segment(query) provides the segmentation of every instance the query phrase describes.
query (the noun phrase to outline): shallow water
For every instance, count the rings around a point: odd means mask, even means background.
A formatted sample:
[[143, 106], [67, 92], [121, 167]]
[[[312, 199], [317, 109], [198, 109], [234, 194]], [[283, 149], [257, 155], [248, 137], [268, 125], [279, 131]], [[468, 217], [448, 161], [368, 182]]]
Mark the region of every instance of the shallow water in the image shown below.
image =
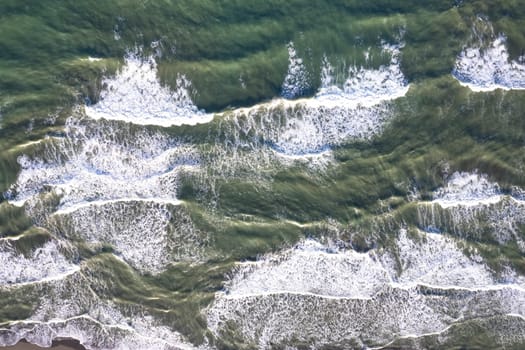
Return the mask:
[[525, 6], [518, 1], [421, 2], [291, 1], [248, 2], [168, 1], [161, 3], [130, 0], [108, 3], [85, 0], [68, 3], [52, 0], [31, 4], [5, 0], [0, 5], [0, 317], [0, 345], [12, 346], [22, 339], [41, 346], [51, 346], [54, 338], [73, 338], [89, 349], [360, 348], [520, 348], [525, 342], [525, 259], [524, 94]]

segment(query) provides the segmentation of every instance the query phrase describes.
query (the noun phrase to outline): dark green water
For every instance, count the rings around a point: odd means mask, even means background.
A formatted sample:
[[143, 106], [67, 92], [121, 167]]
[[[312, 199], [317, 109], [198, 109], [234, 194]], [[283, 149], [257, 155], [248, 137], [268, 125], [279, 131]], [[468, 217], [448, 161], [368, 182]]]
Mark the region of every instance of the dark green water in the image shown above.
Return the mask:
[[[196, 347], [225, 349], [284, 348], [521, 348], [525, 342], [525, 191], [525, 1], [199, 1], [0, 1], [0, 264], [0, 345], [11, 345], [23, 337], [46, 346], [55, 336], [79, 339], [86, 348], [161, 348]], [[472, 52], [484, 56], [478, 64]], [[325, 92], [335, 100], [322, 100]]]

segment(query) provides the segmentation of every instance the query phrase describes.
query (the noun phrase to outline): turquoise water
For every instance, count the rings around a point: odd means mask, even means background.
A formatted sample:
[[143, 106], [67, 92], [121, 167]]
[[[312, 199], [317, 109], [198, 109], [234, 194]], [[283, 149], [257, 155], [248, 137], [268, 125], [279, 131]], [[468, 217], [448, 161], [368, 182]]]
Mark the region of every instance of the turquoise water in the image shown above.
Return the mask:
[[78, 339], [86, 348], [196, 348], [209, 349], [332, 348], [520, 348], [524, 342], [525, 291], [525, 178], [524, 173], [525, 3], [518, 1], [417, 1], [364, 3], [353, 1], [115, 1], [108, 4], [92, 1], [41, 1], [34, 4], [5, 0], [0, 5], [0, 279], [0, 345], [11, 345], [22, 339], [45, 346], [58, 337]]

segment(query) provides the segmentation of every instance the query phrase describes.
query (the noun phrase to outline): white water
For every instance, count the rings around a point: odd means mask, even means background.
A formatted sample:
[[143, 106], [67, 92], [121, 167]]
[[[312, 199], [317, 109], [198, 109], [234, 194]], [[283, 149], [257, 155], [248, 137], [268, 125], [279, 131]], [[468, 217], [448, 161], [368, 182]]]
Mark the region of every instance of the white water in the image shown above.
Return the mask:
[[[272, 117], [278, 108], [292, 109], [282, 126], [276, 120], [269, 123], [270, 130], [258, 130], [259, 134], [273, 135], [265, 140], [270, 143], [278, 155], [292, 156], [316, 155], [350, 139], [366, 140], [380, 133], [384, 125], [392, 117], [391, 106], [387, 102], [405, 95], [409, 87], [400, 69], [399, 63], [400, 55], [399, 47], [383, 44], [383, 51], [391, 56], [391, 63], [373, 70], [362, 67], [349, 67], [347, 81], [340, 87], [334, 86], [328, 59], [323, 59], [323, 84], [315, 97], [296, 100], [277, 99], [269, 103], [260, 104], [247, 109], [243, 108], [233, 111], [233, 115], [267, 114]], [[87, 115], [96, 119], [123, 120], [137, 124], [154, 124], [164, 126], [209, 122], [213, 116], [198, 110], [191, 100], [191, 85], [183, 76], [179, 77], [178, 86], [173, 93], [166, 87], [161, 86], [157, 77], [156, 64], [153, 58], [141, 59], [135, 54], [129, 54], [125, 59], [125, 64], [115, 77], [104, 81], [107, 87], [101, 94], [100, 102], [94, 105], [85, 107]], [[282, 96], [286, 98], [297, 98], [309, 89], [308, 73], [292, 42], [288, 45], [289, 61], [289, 68], [282, 87]]]
[[[496, 283], [491, 272], [480, 257], [474, 254], [468, 258], [451, 238], [436, 234], [421, 234], [422, 241], [418, 242], [408, 237], [407, 233], [402, 230], [396, 243], [397, 249], [397, 258], [391, 254], [385, 254], [380, 257], [382, 264], [393, 274], [396, 287], [412, 286], [414, 284], [421, 284], [434, 286], [440, 288], [465, 288], [474, 290], [493, 287]], [[401, 273], [397, 276], [395, 267], [398, 260], [401, 265]]]
[[321, 152], [333, 146], [338, 145], [350, 139], [366, 140], [380, 133], [386, 122], [393, 116], [388, 101], [404, 96], [409, 88], [399, 65], [399, 47], [384, 45], [382, 50], [391, 55], [390, 65], [382, 66], [377, 69], [366, 69], [362, 67], [351, 67], [348, 72], [348, 77], [342, 88], [333, 85], [334, 78], [330, 76], [332, 69], [327, 59], [323, 60], [322, 79], [323, 85], [313, 98], [297, 100], [283, 103], [284, 108], [291, 108], [298, 111], [297, 116], [291, 115], [283, 131], [273, 140], [277, 150], [285, 155], [301, 155]]
[[78, 266], [70, 262], [60, 253], [59, 246], [55, 241], [48, 242], [32, 251], [27, 257], [18, 252], [9, 240], [1, 240], [0, 245], [0, 283], [0, 287], [5, 286], [19, 286], [23, 284], [38, 282], [43, 282], [61, 279], [79, 270]]
[[423, 202], [418, 206], [419, 224], [431, 231], [445, 231], [460, 237], [478, 240], [482, 239], [483, 235], [490, 234], [491, 238], [502, 244], [507, 244], [514, 241], [521, 251], [525, 253], [525, 242], [522, 237], [520, 226], [525, 222], [525, 202], [521, 196], [522, 190], [515, 187], [510, 194], [504, 194], [497, 183], [490, 181], [486, 175], [477, 173], [456, 172], [447, 179], [445, 186], [434, 192], [434, 199], [430, 202]]
[[104, 200], [99, 200], [88, 202], [82, 202], [66, 208], [65, 209], [61, 209], [55, 212], [55, 215], [62, 215], [71, 214], [79, 210], [84, 209], [90, 207], [94, 207], [101, 208], [107, 205], [119, 203], [136, 202], [152, 203], [164, 205], [180, 205], [182, 202], [176, 199], [168, 199], [152, 198], [148, 199], [137, 197], [121, 197], [123, 198]]
[[92, 246], [110, 245], [123, 260], [131, 266], [141, 272], [160, 273], [172, 262], [184, 261], [193, 263], [204, 260], [204, 255], [203, 251], [207, 241], [207, 236], [195, 228], [191, 220], [183, 208], [175, 207], [170, 203], [165, 203], [153, 201], [122, 201], [86, 206], [66, 214], [62, 213], [54, 215], [51, 225], [65, 226], [68, 234], [74, 237], [81, 237], [83, 241]]
[[498, 35], [488, 47], [472, 46], [474, 47], [466, 47], [458, 56], [455, 67], [452, 73], [455, 78], [462, 84], [474, 91], [491, 91], [497, 89], [511, 90], [512, 89], [525, 89], [525, 57], [521, 57], [517, 60], [511, 60], [506, 46], [506, 37], [503, 35]]
[[49, 146], [46, 150], [43, 158], [32, 158], [22, 155], [18, 160], [22, 170], [16, 182], [10, 189], [12, 196], [10, 202], [16, 205], [22, 205], [29, 200], [38, 200], [39, 194], [51, 190], [60, 198], [59, 212], [65, 213], [90, 204], [116, 201], [143, 200], [160, 201], [175, 204], [179, 203], [176, 196], [178, 174], [198, 164], [198, 155], [192, 146], [174, 143], [163, 133], [142, 131], [126, 133], [125, 128], [120, 131], [112, 130], [115, 126], [109, 124], [97, 126], [70, 117], [66, 125], [66, 137]]
[[421, 233], [420, 241], [414, 241], [402, 230], [396, 243], [398, 258], [386, 251], [378, 250], [362, 253], [327, 248], [314, 241], [307, 241], [278, 255], [270, 255], [254, 263], [240, 265], [226, 285], [226, 290], [217, 294], [215, 302], [206, 312], [210, 329], [217, 334], [228, 320], [236, 325], [240, 333], [257, 344], [258, 348], [267, 349], [276, 344], [286, 344], [293, 340], [306, 341], [314, 347], [363, 338], [376, 344], [385, 344], [398, 337], [417, 336], [441, 331], [455, 322], [485, 315], [510, 314], [525, 315], [525, 283], [519, 279], [512, 280], [514, 284], [498, 284], [480, 257], [466, 257], [453, 240], [442, 236]]
[[[349, 68], [349, 75], [343, 86], [342, 91], [333, 85], [323, 85], [320, 90], [315, 96], [321, 105], [330, 105], [330, 103], [342, 103], [346, 105], [351, 105], [372, 106], [384, 101], [391, 100], [404, 96], [407, 93], [409, 86], [400, 68], [400, 46], [383, 44], [382, 48], [383, 52], [391, 56], [390, 64], [376, 69], [367, 69], [363, 67], [353, 66]], [[324, 80], [325, 84], [334, 81], [325, 77]], [[325, 74], [331, 70], [326, 68], [324, 70]]]
[[[398, 287], [420, 283], [443, 288], [484, 288], [496, 284], [490, 272], [480, 257], [466, 257], [453, 240], [440, 235], [420, 233], [422, 237], [421, 242], [411, 240], [403, 229], [396, 242], [397, 258], [391, 253], [373, 250], [367, 253], [359, 253], [352, 250], [340, 250], [336, 248], [328, 248], [313, 240], [306, 240], [295, 247], [279, 254], [267, 256], [255, 263], [240, 264], [228, 284], [226, 297], [240, 296], [263, 293], [296, 292], [306, 292], [318, 295], [352, 298], [370, 298], [386, 285], [394, 285]], [[397, 266], [398, 260], [402, 266]], [[397, 274], [400, 267], [401, 273]]]
[[351, 251], [331, 251], [314, 240], [306, 240], [293, 249], [277, 255], [270, 255], [255, 263], [243, 264], [239, 265], [232, 279], [228, 283], [228, 293], [226, 297], [242, 297], [251, 295], [279, 293], [308, 293], [316, 295], [352, 298], [369, 298], [380, 290], [383, 284], [391, 282], [389, 274], [383, 267], [375, 262], [370, 254], [362, 254]]
[[[13, 323], [8, 329], [0, 328], [0, 346], [11, 346], [23, 339], [43, 347], [50, 347], [53, 339], [62, 337], [78, 339], [87, 349], [162, 349], [166, 350], [195, 349], [182, 335], [165, 326], [161, 325], [138, 305], [131, 306], [127, 311], [122, 312], [120, 307], [111, 300], [106, 300], [92, 291], [89, 286], [93, 281], [83, 273], [77, 272], [66, 277], [62, 280], [45, 283], [35, 286], [37, 294], [46, 294], [40, 301], [36, 311], [29, 319]], [[111, 281], [104, 281], [106, 287], [111, 285]]]
[[289, 58], [289, 63], [288, 70], [281, 87], [281, 96], [288, 99], [296, 98], [304, 94], [310, 88], [308, 80], [308, 73], [302, 59], [297, 54], [293, 42], [290, 42], [287, 47]]
[[177, 86], [173, 92], [169, 87], [162, 86], [157, 76], [157, 66], [153, 57], [143, 58], [137, 54], [129, 53], [125, 58], [125, 64], [115, 77], [106, 79], [102, 82], [107, 86], [101, 93], [99, 102], [91, 106], [85, 106], [86, 114], [90, 117], [96, 119], [119, 120], [144, 125], [158, 125], [167, 127], [175, 125], [207, 123], [213, 119], [213, 115], [205, 113], [197, 108], [191, 99], [192, 85], [184, 75], [179, 75], [176, 82]]
[[[135, 129], [129, 125], [117, 125], [113, 122], [96, 122], [71, 118], [66, 124], [65, 137], [54, 140], [43, 146], [42, 158], [20, 157], [19, 162], [22, 169], [17, 181], [10, 189], [11, 203], [25, 206], [26, 212], [40, 225], [69, 236], [81, 237], [88, 243], [95, 246], [103, 244], [111, 245], [122, 258], [132, 266], [142, 272], [159, 273], [171, 262], [184, 260], [193, 262], [201, 258], [200, 248], [206, 237], [196, 232], [188, 218], [184, 219], [181, 211], [174, 208], [181, 203], [176, 196], [180, 174], [190, 172], [199, 166], [199, 155], [193, 146], [178, 143], [161, 132]], [[58, 205], [53, 207], [53, 197]]]
[[499, 184], [489, 181], [486, 175], [476, 173], [456, 172], [449, 177], [445, 187], [438, 189], [434, 195], [433, 203], [439, 204], [441, 207], [446, 208], [457, 206], [472, 206], [492, 204], [500, 202], [504, 196], [500, 193]]
[[437, 190], [434, 194], [434, 198], [431, 203], [438, 204], [443, 208], [448, 208], [461, 206], [468, 207], [484, 206], [499, 203], [508, 198], [518, 204], [525, 204], [520, 194], [522, 190], [516, 187], [510, 197], [502, 193], [498, 184], [489, 180], [486, 174], [462, 172], [455, 172], [448, 178], [445, 186]]
[[[253, 264], [242, 264], [207, 314], [211, 329], [217, 333], [226, 318], [240, 323], [242, 332], [257, 341], [262, 348], [291, 334], [308, 339], [314, 333], [320, 343], [363, 335], [386, 341], [394, 335], [415, 336], [441, 331], [459, 319], [495, 311], [479, 309], [495, 300], [502, 313], [524, 314], [523, 283], [511, 273], [508, 286], [497, 284], [490, 271], [479, 257], [467, 258], [451, 239], [436, 235], [424, 235], [422, 243], [414, 242], [402, 231], [397, 242], [398, 258], [383, 251], [364, 253], [327, 248], [311, 240], [281, 254], [268, 256]], [[92, 128], [70, 119], [66, 139], [41, 158], [21, 157], [22, 173], [12, 192], [14, 196], [12, 203], [25, 204], [30, 210], [40, 199], [40, 193], [50, 191], [61, 199], [52, 219], [68, 221], [78, 235], [90, 244], [111, 244], [124, 261], [140, 271], [158, 273], [172, 261], [179, 259], [199, 260], [199, 252], [192, 249], [203, 240], [185, 218], [177, 221], [178, 233], [168, 234], [170, 223], [174, 218], [173, 206], [179, 204], [176, 195], [179, 172], [195, 168], [201, 162], [193, 146], [173, 143], [165, 134], [143, 132], [113, 137], [112, 123], [99, 121], [100, 125]], [[324, 156], [331, 147], [352, 139], [367, 139], [379, 133], [391, 116], [389, 101], [404, 95], [409, 88], [399, 68], [399, 49], [384, 47], [392, 52], [391, 64], [375, 69], [352, 67], [344, 87], [332, 86], [329, 63], [325, 61], [323, 86], [313, 98], [290, 101], [281, 99], [249, 109], [246, 114], [266, 113], [272, 129], [256, 122], [251, 126], [272, 144], [274, 152], [289, 158], [320, 154]], [[106, 81], [110, 89], [104, 92], [100, 103], [86, 108], [88, 115], [96, 119], [115, 119], [141, 124], [175, 125], [207, 121], [209, 117], [196, 110], [189, 97], [189, 84], [182, 79], [176, 94], [161, 86], [157, 78], [154, 63], [127, 57], [127, 64], [115, 78]], [[49, 300], [28, 323], [15, 328], [17, 339], [26, 337], [47, 345], [56, 336], [74, 337], [86, 342], [113, 329], [123, 330], [127, 335], [119, 339], [123, 347], [137, 348], [181, 346], [181, 338], [166, 328], [134, 317], [132, 327], [127, 319], [109, 306], [101, 306], [95, 300], [83, 316], [85, 305], [75, 303], [74, 297], [64, 300]], [[447, 186], [436, 194], [435, 202], [446, 206], [483, 204], [500, 198], [499, 188], [479, 174], [455, 174]], [[282, 128], [276, 126], [271, 114], [280, 107], [291, 109]], [[71, 278], [70, 270], [60, 274], [49, 268], [43, 282]], [[302, 63], [293, 49], [289, 74], [300, 72]], [[418, 288], [423, 285], [438, 289], [438, 296], [427, 296]], [[26, 281], [39, 281], [38, 273], [31, 270]], [[89, 300], [93, 296], [83, 296], [76, 301]], [[287, 79], [293, 93], [293, 79]], [[149, 96], [150, 87], [157, 95]], [[399, 259], [401, 274], [396, 270]], [[173, 241], [184, 243], [174, 247]]]
[[[348, 77], [342, 87], [333, 85], [332, 69], [326, 57], [322, 63], [322, 86], [313, 98], [303, 98], [292, 100], [280, 98], [248, 108], [241, 108], [229, 113], [237, 118], [253, 118], [250, 129], [260, 133], [276, 152], [286, 157], [320, 155], [334, 146], [339, 145], [349, 140], [367, 140], [381, 132], [384, 126], [392, 117], [392, 109], [389, 102], [403, 96], [407, 93], [409, 86], [399, 66], [400, 54], [399, 47], [383, 44], [383, 51], [391, 56], [390, 64], [376, 69], [369, 69], [362, 67], [351, 67], [348, 71]], [[288, 47], [289, 51], [289, 71], [283, 84], [283, 90], [288, 98], [300, 96], [305, 87], [305, 76], [303, 64], [291, 43]], [[276, 114], [282, 115], [279, 119], [275, 119]]]

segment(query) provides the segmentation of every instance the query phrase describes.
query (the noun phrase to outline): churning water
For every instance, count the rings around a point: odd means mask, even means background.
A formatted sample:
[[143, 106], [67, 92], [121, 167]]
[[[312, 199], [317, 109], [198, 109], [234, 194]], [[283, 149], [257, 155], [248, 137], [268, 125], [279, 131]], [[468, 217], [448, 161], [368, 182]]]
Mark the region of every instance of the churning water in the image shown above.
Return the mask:
[[[312, 5], [316, 13], [300, 10], [293, 19], [285, 20], [262, 5], [166, 4], [164, 10], [145, 2], [143, 15], [110, 5], [84, 7], [61, 7], [57, 17], [71, 12], [84, 19], [71, 31], [48, 24], [50, 14], [42, 8], [21, 17], [18, 6], [2, 5], [13, 21], [48, 28], [48, 37], [68, 41], [61, 61], [48, 62], [60, 50], [42, 47], [25, 55], [14, 41], [0, 40], [10, 57], [0, 57], [0, 109], [3, 154], [1, 160], [3, 193], [0, 214], [0, 346], [14, 345], [22, 339], [46, 347], [56, 338], [75, 338], [88, 349], [105, 349], [340, 348], [444, 348], [492, 340], [491, 347], [517, 346], [525, 343], [525, 212], [522, 151], [525, 74], [520, 34], [497, 32], [488, 19], [469, 18], [470, 4], [428, 8], [440, 23], [431, 33], [449, 29], [459, 35], [431, 36], [421, 25], [429, 19], [400, 6], [393, 17], [379, 10], [351, 5]], [[92, 35], [83, 48], [75, 46], [83, 29]], [[435, 40], [448, 48], [439, 54], [428, 47]], [[302, 22], [315, 23], [311, 31]]]

